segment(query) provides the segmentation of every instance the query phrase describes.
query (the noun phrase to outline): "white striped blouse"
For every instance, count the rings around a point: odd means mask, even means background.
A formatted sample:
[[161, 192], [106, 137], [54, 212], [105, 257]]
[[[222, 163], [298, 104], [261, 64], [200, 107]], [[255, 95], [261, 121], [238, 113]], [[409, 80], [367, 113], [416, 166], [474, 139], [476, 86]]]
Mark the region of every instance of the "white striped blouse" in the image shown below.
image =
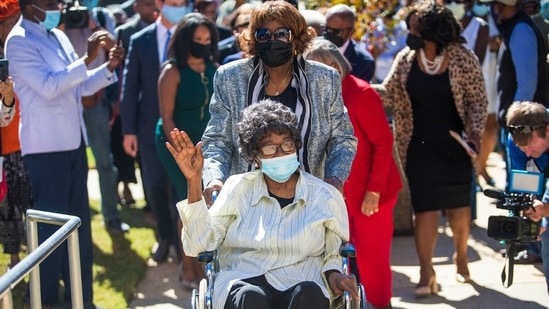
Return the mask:
[[235, 280], [243, 279], [264, 275], [269, 283], [278, 290], [283, 291], [303, 281], [313, 281], [319, 285], [327, 297], [334, 296], [331, 290], [326, 288], [327, 284], [324, 272], [331, 270], [341, 270], [341, 258], [338, 253], [341, 242], [349, 240], [347, 211], [341, 193], [331, 185], [305, 172], [300, 172], [295, 194], [294, 202], [281, 209], [277, 200], [270, 197], [262, 174], [260, 170], [233, 176], [228, 179], [214, 205], [208, 210], [204, 200], [191, 204], [185, 200], [178, 203], [177, 208], [183, 224], [182, 240], [185, 252], [190, 256], [195, 256], [200, 252], [218, 249], [220, 270], [215, 279], [214, 294], [214, 308], [222, 308], [232, 284]]

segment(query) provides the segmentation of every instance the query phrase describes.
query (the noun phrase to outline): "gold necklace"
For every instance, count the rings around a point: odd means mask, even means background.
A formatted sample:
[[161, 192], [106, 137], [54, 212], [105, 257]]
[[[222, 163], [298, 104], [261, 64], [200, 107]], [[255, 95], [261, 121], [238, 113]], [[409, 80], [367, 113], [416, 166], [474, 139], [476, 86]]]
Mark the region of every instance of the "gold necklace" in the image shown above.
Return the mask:
[[203, 84], [205, 92], [205, 99], [200, 109], [200, 120], [203, 120], [204, 118], [205, 112], [205, 108], [208, 104], [210, 100], [208, 85], [209, 81], [208, 77], [203, 73], [205, 72], [200, 72], [201, 83]]
[[275, 92], [275, 96], [278, 96], [280, 92], [279, 88], [283, 86], [287, 81], [289, 77], [290, 76], [291, 76], [292, 69], [290, 69], [283, 80], [278, 86], [278, 87], [276, 86], [270, 77], [269, 78], [269, 84], [274, 88]]

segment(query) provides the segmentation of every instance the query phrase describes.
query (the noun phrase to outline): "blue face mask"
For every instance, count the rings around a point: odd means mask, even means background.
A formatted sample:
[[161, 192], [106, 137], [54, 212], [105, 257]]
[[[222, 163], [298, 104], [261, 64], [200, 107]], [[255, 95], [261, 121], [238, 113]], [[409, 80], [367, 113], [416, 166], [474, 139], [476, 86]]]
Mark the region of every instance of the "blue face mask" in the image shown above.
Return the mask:
[[171, 24], [175, 24], [184, 16], [192, 11], [192, 7], [191, 5], [187, 6], [183, 6], [179, 7], [171, 6], [164, 4], [162, 8], [162, 14]]
[[88, 8], [90, 10], [98, 6], [98, 0], [80, 0], [79, 2], [80, 6], [84, 6]]
[[261, 169], [264, 174], [274, 181], [281, 183], [286, 182], [297, 169], [300, 165], [297, 159], [297, 154], [295, 153], [284, 156], [264, 159], [260, 158], [261, 164]]
[[45, 17], [44, 21], [40, 21], [35, 15], [35, 18], [39, 23], [42, 26], [48, 31], [49, 31], [58, 26], [59, 23], [61, 18], [61, 14], [60, 10], [44, 10], [41, 8], [33, 4], [34, 7], [39, 10], [45, 13]]
[[475, 3], [472, 8], [472, 11], [475, 16], [482, 17], [487, 16], [490, 12], [490, 6], [485, 4], [480, 4]]
[[549, 20], [549, 1], [542, 1], [540, 6], [540, 10], [539, 12], [542, 17], [544, 17], [545, 20]]

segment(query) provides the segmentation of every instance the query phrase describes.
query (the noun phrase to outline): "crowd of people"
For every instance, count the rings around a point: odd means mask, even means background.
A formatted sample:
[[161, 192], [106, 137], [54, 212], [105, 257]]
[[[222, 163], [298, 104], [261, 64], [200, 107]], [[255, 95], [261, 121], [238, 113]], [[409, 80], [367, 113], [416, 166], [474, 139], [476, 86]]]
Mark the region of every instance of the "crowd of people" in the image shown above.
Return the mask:
[[[3, 57], [9, 60], [9, 76], [0, 82], [0, 148], [3, 159], [0, 188], [0, 240], [12, 266], [19, 263], [25, 211], [30, 208], [79, 216], [83, 222], [79, 230], [84, 307], [93, 309], [92, 241], [87, 184], [86, 146], [90, 146], [96, 160], [105, 228], [112, 233], [124, 233], [132, 229], [119, 218], [119, 207], [136, 203], [127, 184], [137, 182], [135, 168], [139, 166], [146, 202], [144, 213], [155, 226], [157, 242], [150, 255], [158, 264], [166, 261], [172, 246], [177, 254], [181, 287], [196, 289], [205, 272], [195, 257], [199, 252], [218, 249], [222, 262], [214, 302], [217, 308], [261, 308], [271, 303], [282, 308], [326, 308], [344, 289], [356, 297], [356, 283], [361, 282], [367, 290], [367, 302], [374, 308], [391, 308], [392, 284], [390, 259], [395, 205], [402, 189], [410, 193], [420, 278], [414, 293], [419, 298], [439, 292], [433, 260], [441, 214], [447, 217], [454, 242], [455, 281], [466, 284], [476, 275], [468, 271], [467, 241], [475, 214], [475, 193], [478, 187], [495, 185], [485, 166], [489, 154], [498, 146], [510, 169], [517, 168], [549, 175], [544, 154], [547, 150], [548, 65], [547, 22], [543, 4], [536, 0], [444, 0], [411, 2], [378, 15], [371, 33], [357, 39], [357, 12], [345, 3], [315, 10], [300, 10], [297, 1], [271, 0], [132, 0], [117, 4], [80, 0], [87, 9], [81, 19], [67, 18], [68, 6], [55, 0], [7, 0], [0, 3], [0, 36]], [[59, 280], [70, 286], [66, 244], [52, 253], [41, 266], [42, 304], [58, 303]], [[340, 271], [338, 247], [349, 240], [355, 245], [357, 254], [353, 270], [358, 281]], [[541, 257], [549, 279], [549, 238], [541, 236], [542, 247], [529, 251]], [[534, 220], [542, 220], [549, 199], [539, 191], [536, 212], [525, 212]], [[53, 233], [56, 227], [40, 224], [39, 237], [41, 243]], [[454, 131], [479, 155], [470, 154], [449, 132]], [[70, 301], [69, 288], [64, 301]]]

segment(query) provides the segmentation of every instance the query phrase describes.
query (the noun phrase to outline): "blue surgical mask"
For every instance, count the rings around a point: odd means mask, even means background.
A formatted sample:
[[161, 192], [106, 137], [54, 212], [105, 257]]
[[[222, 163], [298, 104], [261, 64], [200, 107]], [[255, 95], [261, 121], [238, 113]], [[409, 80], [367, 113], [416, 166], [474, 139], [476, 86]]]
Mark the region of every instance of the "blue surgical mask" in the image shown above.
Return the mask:
[[462, 3], [457, 3], [453, 1], [445, 5], [447, 9], [448, 8], [453, 14], [456, 19], [456, 20], [460, 21], [465, 15], [466, 11], [465, 10], [465, 5]]
[[542, 1], [540, 7], [539, 13], [545, 20], [549, 20], [549, 1]]
[[475, 3], [472, 8], [472, 11], [475, 16], [482, 17], [487, 16], [490, 12], [490, 6], [485, 4], [479, 4]]
[[44, 21], [40, 21], [35, 15], [35, 18], [39, 23], [42, 26], [48, 31], [52, 30], [53, 28], [57, 27], [61, 19], [61, 14], [60, 10], [45, 10], [33, 4], [34, 7], [41, 11], [45, 13], [45, 17]]
[[175, 24], [184, 16], [192, 11], [192, 7], [191, 5], [187, 6], [175, 7], [177, 6], [171, 6], [164, 4], [162, 8], [162, 14], [171, 24]]
[[98, 6], [98, 0], [87, 0], [83, 1], [80, 1], [80, 5], [83, 6], [85, 6], [90, 10]]
[[280, 183], [286, 182], [297, 169], [300, 165], [297, 159], [297, 153], [293, 153], [288, 155], [277, 157], [264, 159], [260, 157], [261, 165], [261, 169], [264, 174], [274, 181]]

